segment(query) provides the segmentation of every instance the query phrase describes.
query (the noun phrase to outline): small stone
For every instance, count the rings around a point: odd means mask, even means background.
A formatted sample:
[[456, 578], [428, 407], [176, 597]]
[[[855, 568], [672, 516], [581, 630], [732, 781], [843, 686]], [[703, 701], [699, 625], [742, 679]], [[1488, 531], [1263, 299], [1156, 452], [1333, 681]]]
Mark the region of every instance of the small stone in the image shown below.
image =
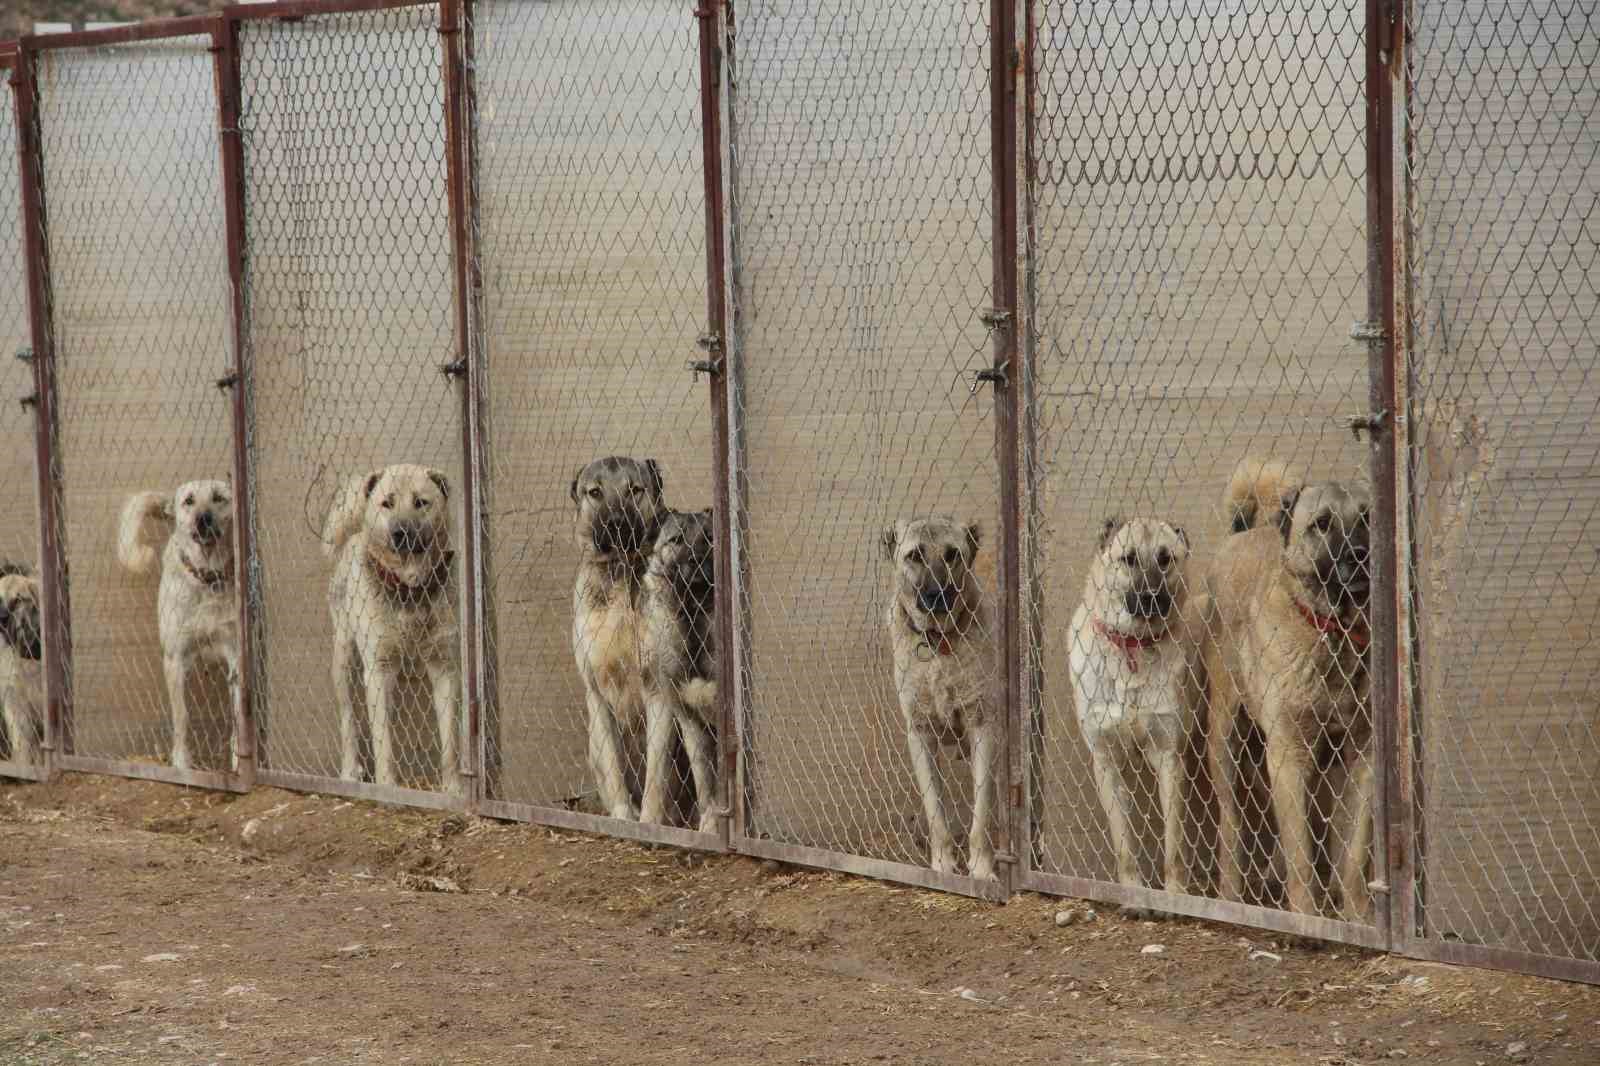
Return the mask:
[[1387, 1052], [1387, 1057], [1391, 1059], [1402, 1059], [1408, 1057], [1408, 1052], [1403, 1049], [1395, 1048]]
[[1141, 954], [1146, 955], [1160, 955], [1165, 953], [1165, 945], [1157, 943], [1145, 945], [1141, 950]]
[[1248, 957], [1249, 961], [1264, 960], [1274, 962], [1282, 962], [1282, 956], [1269, 951], [1257, 949], [1251, 952]]
[[181, 956], [175, 953], [157, 953], [148, 955], [142, 958], [141, 962], [150, 963], [171, 962], [180, 960]]
[[366, 946], [361, 943], [354, 943], [337, 949], [337, 954], [348, 957], [358, 955], [366, 951]]
[[260, 832], [263, 821], [259, 818], [251, 818], [243, 826], [241, 832], [241, 841], [246, 845], [252, 845]]
[[1068, 909], [1064, 909], [1056, 912], [1054, 916], [1054, 922], [1057, 927], [1066, 927], [1078, 920], [1078, 915], [1074, 910]]
[[1519, 1041], [1508, 1044], [1506, 1050], [1506, 1056], [1515, 1058], [1526, 1054], [1528, 1047], [1526, 1042]]

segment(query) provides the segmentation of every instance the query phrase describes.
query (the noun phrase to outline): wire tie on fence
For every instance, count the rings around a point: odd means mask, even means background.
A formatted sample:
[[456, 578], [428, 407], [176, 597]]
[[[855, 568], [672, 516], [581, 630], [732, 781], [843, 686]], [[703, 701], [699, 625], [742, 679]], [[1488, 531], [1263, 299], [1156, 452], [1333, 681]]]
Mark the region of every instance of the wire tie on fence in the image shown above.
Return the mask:
[[978, 318], [985, 326], [992, 330], [1007, 327], [1012, 319], [1009, 310], [991, 308], [980, 312]]
[[467, 363], [466, 359], [462, 358], [446, 364], [441, 364], [438, 368], [447, 380], [466, 374], [467, 369]]
[[16, 349], [15, 356], [16, 359], [23, 362], [32, 362], [34, 357], [34, 349], [30, 346], [25, 345]]
[[231, 388], [239, 382], [239, 376], [237, 373], [231, 373], [216, 380], [215, 385], [220, 390], [226, 390]]
[[33, 393], [20, 398], [19, 403], [24, 410], [37, 404], [38, 398], [38, 393]]

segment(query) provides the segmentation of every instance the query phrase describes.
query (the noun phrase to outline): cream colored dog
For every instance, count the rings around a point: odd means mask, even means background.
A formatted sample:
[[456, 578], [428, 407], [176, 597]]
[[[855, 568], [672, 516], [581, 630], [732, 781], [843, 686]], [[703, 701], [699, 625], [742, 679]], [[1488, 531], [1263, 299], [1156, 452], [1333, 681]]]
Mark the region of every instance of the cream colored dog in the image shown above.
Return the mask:
[[[121, 515], [117, 555], [122, 565], [133, 574], [147, 575], [159, 567], [158, 622], [173, 728], [170, 765], [183, 769], [192, 766], [189, 737], [191, 715], [185, 687], [191, 674], [205, 662], [219, 662], [226, 668], [233, 712], [229, 725], [231, 766], [237, 768], [237, 736], [233, 734], [240, 700], [239, 655], [239, 616], [234, 557], [232, 488], [226, 480], [198, 480], [183, 484], [171, 495], [148, 491], [129, 496]], [[165, 546], [158, 556], [153, 541], [165, 537]]]
[[931, 868], [942, 873], [957, 873], [957, 860], [947, 816], [947, 799], [935, 755], [942, 746], [955, 745], [970, 758], [974, 792], [968, 870], [972, 878], [996, 880], [993, 836], [995, 771], [1004, 729], [994, 702], [995, 649], [978, 580], [971, 569], [980, 544], [980, 528], [940, 516], [893, 523], [882, 536], [883, 555], [894, 564], [895, 583], [887, 618], [893, 654], [894, 682], [907, 730], [908, 751], [928, 825]]
[[[1240, 814], [1237, 797], [1239, 708], [1264, 733], [1271, 802], [1283, 855], [1289, 908], [1304, 914], [1319, 913], [1313, 891], [1317, 837], [1340, 842], [1341, 849], [1329, 859], [1338, 884], [1331, 886], [1342, 916], [1357, 921], [1371, 913], [1364, 871], [1373, 833], [1370, 816], [1373, 785], [1368, 651], [1369, 549], [1369, 501], [1365, 489], [1327, 482], [1287, 491], [1272, 523], [1226, 538], [1203, 579], [1209, 602], [1203, 643], [1211, 711], [1208, 743], [1219, 806], [1222, 896], [1241, 899]], [[1348, 825], [1318, 831], [1331, 816], [1315, 811], [1318, 768], [1338, 758], [1349, 770], [1342, 806], [1350, 812]]]
[[44, 699], [41, 665], [43, 651], [39, 583], [30, 568], [10, 563], [0, 563], [0, 713], [3, 717], [11, 760], [33, 766], [40, 764], [44, 729]]
[[392, 735], [393, 704], [402, 678], [425, 674], [430, 684], [438, 737], [440, 788], [452, 792], [459, 791], [460, 636], [452, 561], [448, 482], [442, 473], [419, 465], [399, 464], [348, 481], [328, 515], [323, 534], [324, 551], [337, 560], [328, 591], [334, 631], [333, 672], [340, 716], [342, 777], [358, 781], [361, 769], [354, 692], [358, 668], [363, 682], [373, 761], [372, 778], [380, 786], [397, 784]]
[[1095, 782], [1108, 825], [1119, 882], [1132, 886], [1141, 885], [1131, 819], [1135, 804], [1127, 779], [1141, 759], [1151, 767], [1156, 779], [1164, 833], [1164, 888], [1172, 893], [1188, 891], [1183, 816], [1186, 802], [1184, 754], [1195, 732], [1201, 690], [1195, 641], [1187, 634], [1185, 569], [1191, 549], [1184, 530], [1161, 521], [1139, 518], [1127, 522], [1107, 520], [1070, 631], [1070, 668], [1079, 726], [1092, 757]]

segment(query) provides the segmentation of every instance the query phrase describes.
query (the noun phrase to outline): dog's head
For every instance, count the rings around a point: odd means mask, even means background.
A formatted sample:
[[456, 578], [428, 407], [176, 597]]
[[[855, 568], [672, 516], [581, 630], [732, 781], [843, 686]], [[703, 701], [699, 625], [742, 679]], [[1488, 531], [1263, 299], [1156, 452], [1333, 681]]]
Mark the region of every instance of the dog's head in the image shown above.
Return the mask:
[[1147, 518], [1124, 520], [1110, 517], [1102, 527], [1098, 550], [1088, 576], [1086, 595], [1096, 616], [1120, 631], [1138, 634], [1155, 634], [1163, 631], [1182, 603], [1186, 592], [1185, 567], [1190, 555], [1189, 539], [1183, 529], [1166, 522]]
[[576, 538], [592, 560], [637, 559], [648, 552], [655, 542], [657, 531], [666, 510], [663, 500], [663, 481], [659, 465], [652, 459], [641, 460], [623, 457], [607, 457], [592, 461], [581, 469], [571, 483], [570, 495], [576, 508]]
[[975, 524], [963, 524], [945, 516], [896, 521], [883, 532], [881, 545], [884, 557], [895, 565], [895, 599], [919, 631], [934, 629], [948, 634], [965, 632], [980, 604], [982, 588], [972, 568], [981, 542], [981, 529]]
[[175, 533], [181, 540], [187, 553], [204, 560], [224, 560], [231, 557], [233, 544], [233, 503], [231, 485], [226, 480], [195, 480], [181, 485], [174, 494], [172, 506]]
[[710, 508], [697, 512], [666, 511], [657, 533], [649, 566], [653, 572], [669, 579], [681, 593], [696, 601], [709, 599], [713, 588], [714, 549], [712, 512]]
[[0, 578], [0, 637], [23, 659], [38, 661], [42, 655], [41, 623], [39, 586], [36, 578], [28, 574], [12, 573]]
[[395, 464], [369, 475], [364, 484], [365, 504], [363, 526], [367, 552], [386, 569], [413, 585], [431, 577], [450, 551], [449, 482], [438, 470], [412, 464]]
[[1364, 609], [1370, 596], [1370, 495], [1366, 488], [1327, 481], [1285, 494], [1277, 525], [1285, 543], [1285, 566], [1305, 586], [1316, 608], [1338, 616], [1351, 608]]

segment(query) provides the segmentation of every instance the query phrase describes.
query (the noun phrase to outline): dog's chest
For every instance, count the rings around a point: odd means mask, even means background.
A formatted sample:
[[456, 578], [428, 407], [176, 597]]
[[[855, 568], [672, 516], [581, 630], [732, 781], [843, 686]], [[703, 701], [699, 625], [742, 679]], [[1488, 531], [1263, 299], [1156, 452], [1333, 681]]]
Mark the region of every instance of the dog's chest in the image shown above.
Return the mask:
[[1186, 715], [1181, 691], [1187, 664], [1179, 646], [1166, 640], [1152, 647], [1123, 649], [1108, 644], [1089, 631], [1077, 636], [1078, 640], [1098, 642], [1084, 647], [1083, 654], [1074, 654], [1073, 679], [1081, 728], [1090, 733], [1116, 732], [1141, 741], [1158, 726], [1163, 733], [1181, 725]]
[[898, 677], [900, 701], [907, 714], [926, 720], [940, 729], [958, 736], [967, 728], [980, 724], [985, 720], [993, 682], [989, 667], [990, 663], [977, 648], [962, 646], [949, 655], [934, 654], [926, 659], [914, 658]]
[[602, 602], [588, 604], [578, 615], [574, 635], [576, 649], [596, 687], [619, 714], [637, 702], [640, 655], [642, 648], [640, 615], [626, 587], [615, 587]]

